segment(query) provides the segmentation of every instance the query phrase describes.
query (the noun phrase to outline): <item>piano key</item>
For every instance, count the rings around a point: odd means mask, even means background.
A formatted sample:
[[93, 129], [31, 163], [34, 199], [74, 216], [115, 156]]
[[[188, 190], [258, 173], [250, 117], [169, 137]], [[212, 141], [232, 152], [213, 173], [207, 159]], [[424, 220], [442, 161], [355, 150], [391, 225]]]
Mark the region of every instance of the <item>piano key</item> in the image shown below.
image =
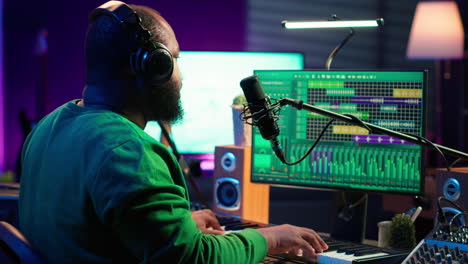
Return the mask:
[[[374, 262], [378, 259], [388, 259], [396, 257], [403, 259], [406, 254], [397, 254], [386, 252], [381, 249], [374, 246], [337, 240], [326, 236], [321, 238], [328, 244], [329, 248], [326, 252], [318, 254], [318, 258], [312, 262], [314, 263], [323, 264], [353, 264], [353, 260], [357, 263], [367, 263], [367, 261], [374, 263], [381, 263], [379, 262]], [[234, 217], [217, 215], [218, 220], [223, 228], [225, 228], [227, 234], [231, 232], [237, 232], [247, 228], [256, 228], [270, 226], [272, 225], [259, 224], [253, 221], [249, 221]], [[310, 263], [311, 260], [309, 260], [304, 257], [298, 256], [293, 257], [289, 256], [283, 256], [282, 259], [275, 263], [291, 263], [290, 260], [294, 263]], [[335, 252], [341, 248], [347, 247], [349, 255], [345, 252], [339, 253]], [[359, 256], [352, 255], [355, 251], [365, 255]], [[273, 259], [265, 259], [267, 263]]]
[[328, 250], [326, 251], [334, 251], [342, 247], [344, 247], [350, 245], [350, 243], [348, 242], [330, 242], [332, 243], [326, 242], [328, 246]]
[[381, 252], [367, 255], [363, 256], [347, 255], [343, 253], [338, 253], [335, 251], [331, 252], [320, 253], [319, 252], [317, 261], [321, 264], [352, 264], [353, 262], [354, 261], [364, 259], [378, 257], [387, 256], [390, 254], [383, 252]]
[[[346, 254], [351, 254], [356, 255], [356, 252], [368, 249], [368, 246], [362, 245], [364, 246], [360, 246], [346, 250]], [[376, 252], [381, 252], [381, 250], [380, 250]]]
[[378, 248], [371, 248], [369, 249], [365, 249], [356, 251], [354, 254], [356, 256], [363, 256], [376, 253], [381, 252], [382, 252], [382, 249]]
[[338, 248], [336, 251], [339, 253], [342, 253], [351, 254], [347, 252], [354, 252], [352, 253], [353, 255], [356, 250], [367, 249], [370, 247], [363, 245], [349, 245], [351, 246], [346, 246]]

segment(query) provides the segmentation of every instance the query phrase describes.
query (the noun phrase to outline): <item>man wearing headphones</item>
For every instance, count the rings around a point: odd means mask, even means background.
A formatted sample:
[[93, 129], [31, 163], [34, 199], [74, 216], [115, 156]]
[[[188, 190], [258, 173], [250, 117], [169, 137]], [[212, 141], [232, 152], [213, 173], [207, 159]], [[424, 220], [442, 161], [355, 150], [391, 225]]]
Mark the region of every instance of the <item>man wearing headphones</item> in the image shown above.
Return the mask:
[[110, 1], [91, 12], [86, 42], [87, 83], [81, 99], [64, 104], [42, 120], [28, 137], [23, 148], [22, 159], [23, 169], [20, 196], [20, 229], [31, 242], [44, 256], [49, 263], [258, 263], [268, 253], [297, 252], [302, 250], [306, 256], [314, 257], [328, 247], [314, 230], [287, 225], [258, 229], [250, 229], [224, 235], [213, 213], [208, 210], [191, 213], [186, 185], [180, 168], [174, 156], [161, 144], [142, 131], [149, 120], [175, 121], [183, 114], [180, 105], [181, 76], [177, 64], [179, 47], [172, 28], [155, 10], [141, 6], [130, 6], [118, 1]]

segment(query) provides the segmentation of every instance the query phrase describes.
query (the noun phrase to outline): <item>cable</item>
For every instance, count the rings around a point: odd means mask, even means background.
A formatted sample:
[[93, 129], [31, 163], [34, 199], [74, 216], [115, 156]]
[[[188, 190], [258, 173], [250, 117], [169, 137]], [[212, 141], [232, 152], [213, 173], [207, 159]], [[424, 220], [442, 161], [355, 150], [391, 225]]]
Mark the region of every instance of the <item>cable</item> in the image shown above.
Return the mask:
[[437, 201], [438, 219], [438, 223], [439, 225], [445, 223], [446, 221], [446, 219], [443, 210], [441, 206], [441, 200], [445, 200], [447, 202], [451, 204], [459, 210], [459, 211], [464, 212], [460, 205], [459, 205], [453, 201], [445, 197], [441, 196], [442, 197], [439, 197]]
[[[363, 193], [365, 194], [357, 201], [355, 203], [348, 206], [350, 209], [353, 208], [357, 207], [359, 205], [367, 199], [368, 195], [367, 193]], [[345, 205], [348, 204], [345, 193], [344, 191], [341, 192], [343, 200], [343, 201]]]
[[[269, 109], [263, 109], [250, 115], [246, 114], [249, 113], [249, 109], [248, 105], [244, 105], [244, 108], [241, 114], [241, 118], [245, 123], [253, 126], [257, 126], [257, 121], [255, 120], [260, 120], [271, 112], [273, 112], [273, 118], [276, 122], [279, 118], [279, 114], [281, 110], [281, 107], [285, 105], [283, 100], [270, 99], [276, 102], [271, 104]], [[328, 128], [336, 119], [330, 119], [322, 130], [320, 134], [317, 138], [314, 143], [309, 149], [301, 158], [294, 162], [289, 162], [285, 160], [284, 154], [277, 157], [285, 164], [290, 165], [294, 165], [299, 163], [305, 159], [309, 155], [319, 142], [322, 137]], [[252, 118], [257, 115], [262, 115], [257, 118]], [[247, 120], [251, 119], [254, 121], [250, 122]], [[299, 107], [300, 110], [300, 106]]]
[[317, 138], [314, 143], [304, 155], [298, 160], [294, 162], [289, 162], [284, 159], [283, 158], [282, 162], [288, 165], [294, 165], [299, 163], [305, 159], [312, 151], [319, 142], [321, 138], [324, 134], [328, 128], [335, 120], [336, 119], [330, 119], [326, 125], [322, 130], [320, 134]]
[[353, 119], [353, 121], [357, 122], [362, 127], [363, 127], [368, 130], [370, 134], [374, 134], [373, 130], [360, 119], [357, 117], [353, 115], [349, 114], [344, 114], [344, 115], [349, 117]]
[[199, 186], [198, 185], [193, 177], [189, 167], [184, 158], [178, 151], [174, 141], [173, 141], [168, 132], [163, 122], [159, 121], [157, 121], [161, 129], [163, 137], [164, 136], [165, 137], [169, 144], [173, 152], [173, 153], [179, 162], [180, 165], [184, 174], [189, 180], [197, 196], [197, 197], [203, 205], [207, 208], [211, 208], [206, 201], [203, 196]]
[[[447, 159], [444, 154], [440, 149], [439, 147], [434, 144], [434, 143], [427, 139], [421, 136], [416, 135], [412, 134], [408, 134], [415, 137], [419, 140], [424, 143], [424, 142], [431, 145], [440, 155], [443, 159], [446, 167], [448, 171], [450, 171], [452, 165], [450, 165]], [[459, 161], [457, 159], [453, 164], [454, 166], [454, 164]]]
[[450, 164], [449, 166], [449, 170], [452, 169], [455, 164], [462, 160], [463, 159], [459, 158], [457, 159]]
[[468, 216], [468, 213], [464, 212], [460, 212], [460, 213], [455, 214], [452, 218], [449, 223], [449, 231], [452, 232], [452, 226], [454, 219], [455, 219], [460, 216], [463, 215]]
[[366, 221], [367, 209], [368, 194], [364, 193], [361, 198], [360, 198], [355, 202], [350, 204], [347, 200], [346, 195], [344, 191], [340, 191], [343, 201], [344, 205], [340, 212], [338, 213], [338, 217], [347, 222], [349, 222], [352, 220], [353, 216], [352, 210], [361, 204], [364, 203], [363, 214], [364, 214], [363, 219], [361, 236], [361, 240], [365, 238]]

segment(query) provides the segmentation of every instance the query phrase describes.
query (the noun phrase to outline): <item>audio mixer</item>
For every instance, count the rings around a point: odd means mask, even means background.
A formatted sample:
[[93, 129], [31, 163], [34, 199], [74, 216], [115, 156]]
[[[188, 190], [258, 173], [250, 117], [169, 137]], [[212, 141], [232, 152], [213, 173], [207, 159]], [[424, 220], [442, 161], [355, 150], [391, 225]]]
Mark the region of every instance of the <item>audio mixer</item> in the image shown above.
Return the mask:
[[463, 227], [445, 228], [440, 228], [432, 232], [416, 246], [404, 261], [403, 264], [459, 264], [468, 264], [468, 227], [462, 226]]

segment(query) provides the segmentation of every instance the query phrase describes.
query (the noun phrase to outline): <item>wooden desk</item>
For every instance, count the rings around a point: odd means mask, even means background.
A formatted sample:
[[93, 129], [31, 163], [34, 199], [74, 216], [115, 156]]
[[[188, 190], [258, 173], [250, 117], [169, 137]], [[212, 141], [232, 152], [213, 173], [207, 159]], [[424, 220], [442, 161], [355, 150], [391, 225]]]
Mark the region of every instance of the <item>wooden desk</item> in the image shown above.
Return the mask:
[[2, 183], [0, 186], [0, 221], [6, 221], [18, 228], [19, 221], [18, 212], [19, 188], [19, 184], [8, 184]]

